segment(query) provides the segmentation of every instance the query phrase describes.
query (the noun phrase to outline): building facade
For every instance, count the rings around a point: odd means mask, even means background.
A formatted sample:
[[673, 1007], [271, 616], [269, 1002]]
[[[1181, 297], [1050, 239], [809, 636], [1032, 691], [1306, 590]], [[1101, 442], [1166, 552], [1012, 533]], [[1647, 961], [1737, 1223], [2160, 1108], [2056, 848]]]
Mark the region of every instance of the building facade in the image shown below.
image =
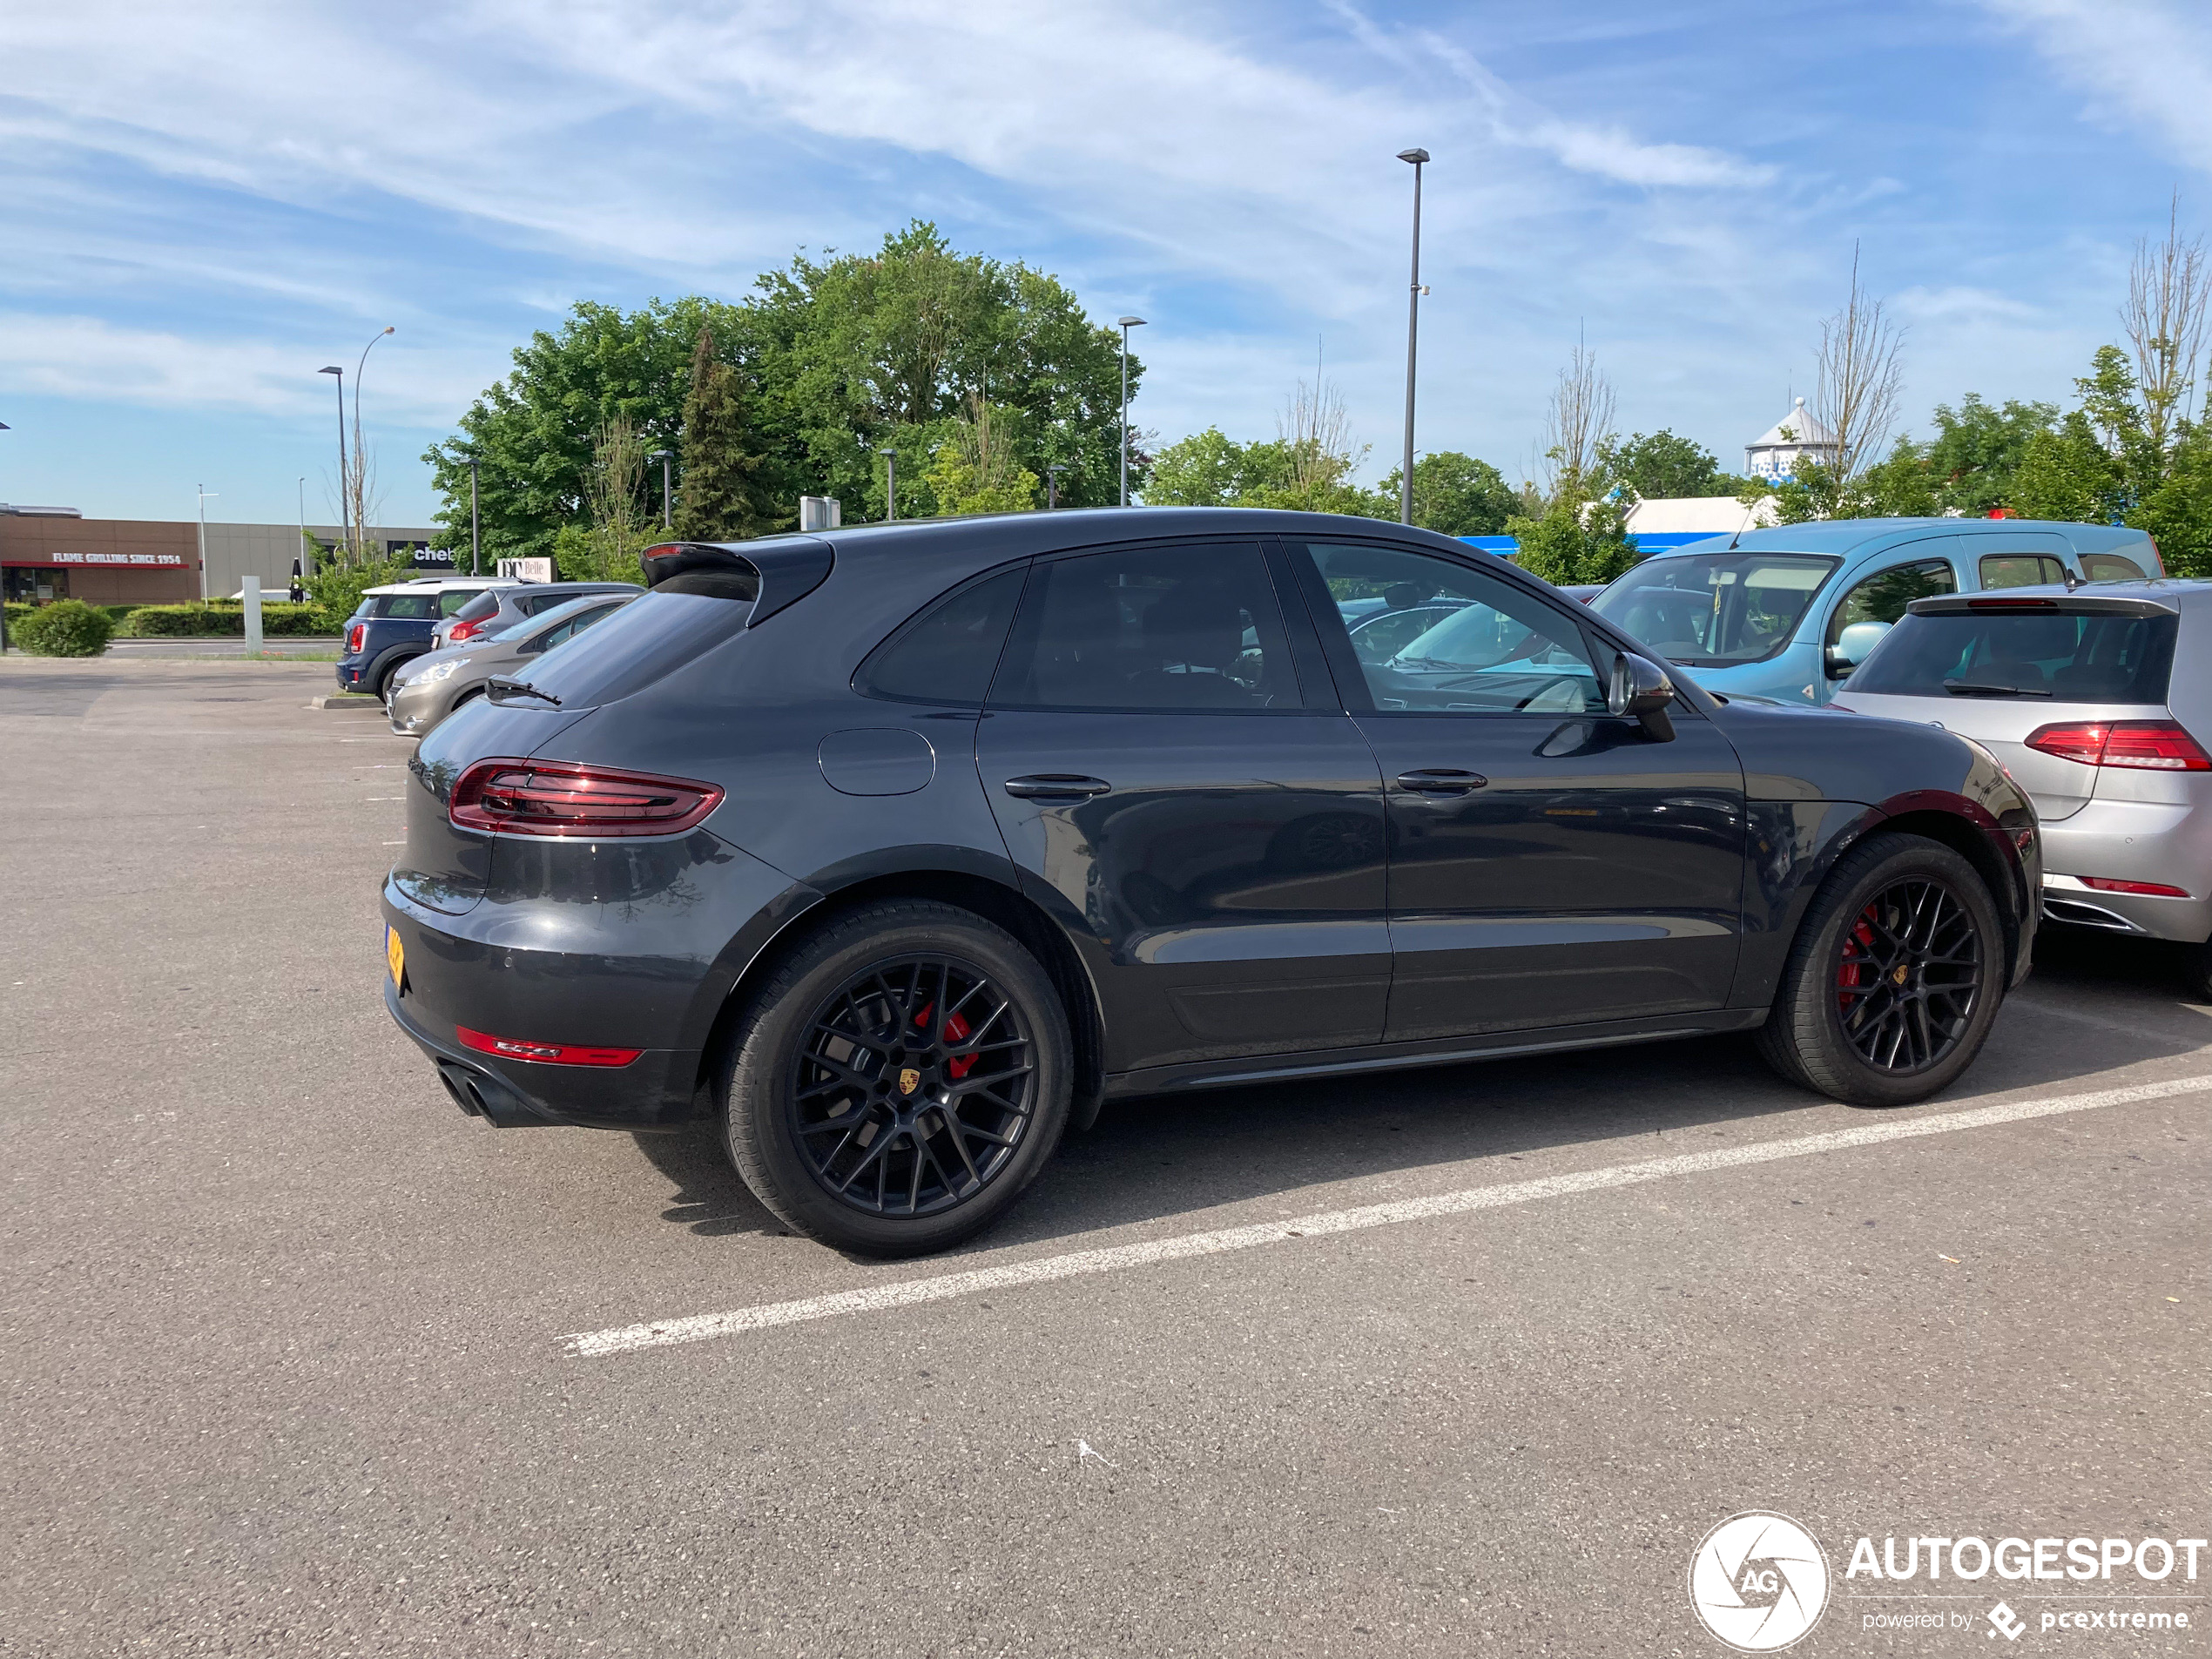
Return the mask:
[[1764, 435], [1745, 447], [1745, 473], [1774, 483], [1794, 475], [1799, 460], [1804, 457], [1832, 469], [1841, 448], [1833, 435], [1805, 408], [1804, 398], [1795, 398], [1793, 409]]
[[[235, 595], [253, 577], [264, 590], [285, 590], [301, 547], [298, 525], [209, 523], [206, 527], [206, 566], [203, 588], [199, 523], [86, 519], [68, 509], [0, 507], [0, 580], [9, 601], [47, 602], [71, 597], [98, 605], [176, 604]], [[367, 539], [387, 555], [413, 553], [415, 565], [425, 571], [453, 570], [452, 556], [428, 550], [432, 528], [372, 527]], [[327, 546], [340, 541], [343, 531], [328, 525], [308, 525], [307, 531]]]

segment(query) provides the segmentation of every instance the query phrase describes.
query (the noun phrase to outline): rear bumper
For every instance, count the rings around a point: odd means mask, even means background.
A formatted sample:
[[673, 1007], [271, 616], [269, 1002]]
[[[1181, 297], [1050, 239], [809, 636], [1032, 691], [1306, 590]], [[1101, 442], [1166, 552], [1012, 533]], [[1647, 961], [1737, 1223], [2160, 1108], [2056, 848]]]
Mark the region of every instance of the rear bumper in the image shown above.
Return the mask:
[[[2212, 937], [2212, 814], [2189, 802], [2096, 799], [2066, 818], [2043, 825], [2043, 911], [2052, 920], [2192, 944]], [[2180, 899], [2088, 889], [2085, 876], [2148, 882], [2180, 887], [2190, 896]]]

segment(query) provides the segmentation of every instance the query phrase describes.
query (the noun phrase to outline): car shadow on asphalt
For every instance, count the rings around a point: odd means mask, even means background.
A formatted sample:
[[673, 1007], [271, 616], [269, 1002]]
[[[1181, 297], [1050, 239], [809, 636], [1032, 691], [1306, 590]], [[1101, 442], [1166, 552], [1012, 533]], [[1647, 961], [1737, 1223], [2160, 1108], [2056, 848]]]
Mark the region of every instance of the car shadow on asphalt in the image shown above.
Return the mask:
[[[1748, 1119], [1784, 1120], [1827, 1103], [1776, 1079], [1743, 1037], [1713, 1037], [1553, 1055], [1135, 1098], [1110, 1103], [1092, 1131], [1070, 1136], [1015, 1211], [968, 1249], [999, 1249], [1204, 1211], [1341, 1182], [1487, 1158], [1505, 1163], [1597, 1140], [1644, 1143], [1632, 1156], [1669, 1156]], [[2032, 986], [2039, 998], [2091, 997], [2110, 1008], [2116, 991], [2147, 1028], [2046, 1021], [2025, 1005], [2003, 1014], [1990, 1045], [1953, 1094], [2029, 1089], [2212, 1044], [2212, 1016], [2189, 1005], [2171, 952], [2094, 935], [2060, 935], [2045, 944]], [[677, 1188], [664, 1217], [705, 1238], [787, 1232], [738, 1178], [714, 1134], [637, 1136], [640, 1150]], [[2170, 1030], [2169, 1046], [2147, 1050], [2141, 1038]]]

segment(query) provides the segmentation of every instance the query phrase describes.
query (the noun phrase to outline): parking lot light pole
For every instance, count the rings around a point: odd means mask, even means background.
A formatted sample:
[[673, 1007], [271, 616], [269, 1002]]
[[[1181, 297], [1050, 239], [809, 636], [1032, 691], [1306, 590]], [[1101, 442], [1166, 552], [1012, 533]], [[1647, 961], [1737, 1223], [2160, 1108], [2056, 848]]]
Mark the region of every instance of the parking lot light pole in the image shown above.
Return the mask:
[[671, 466], [673, 453], [666, 448], [651, 452], [646, 458], [649, 464], [658, 462], [662, 472], [663, 491], [663, 526], [664, 530], [672, 530], [672, 498], [671, 493]]
[[1056, 486], [1058, 475], [1067, 469], [1066, 463], [1055, 462], [1046, 465], [1048, 489], [1048, 511], [1056, 509]]
[[887, 448], [880, 450], [887, 462], [887, 522], [895, 521], [895, 462], [897, 452], [894, 448]]
[[481, 575], [479, 496], [479, 459], [472, 455], [469, 460], [471, 479], [471, 575]]
[[325, 366], [318, 373], [336, 377], [338, 397], [338, 451], [341, 466], [338, 479], [341, 512], [341, 541], [350, 541], [352, 536], [350, 496], [347, 488], [348, 464], [346, 448], [345, 404], [342, 366]]
[[1415, 448], [1415, 404], [1418, 307], [1422, 293], [1420, 278], [1420, 244], [1422, 167], [1431, 159], [1428, 151], [1416, 147], [1399, 152], [1397, 158], [1413, 165], [1414, 176], [1411, 276], [1409, 287], [1408, 341], [1401, 484], [1401, 523], [1411, 526], [1413, 521], [1413, 477]]
[[[4, 577], [0, 577], [0, 655], [4, 655], [8, 648], [4, 607], [6, 599]], [[3, 422], [0, 422], [0, 432], [11, 429]]]
[[359, 521], [355, 526], [359, 544], [366, 556], [366, 470], [365, 434], [361, 414], [361, 392], [367, 357], [376, 343], [395, 331], [394, 326], [388, 326], [366, 345], [357, 367], [354, 399], [354, 432], [355, 447], [362, 451], [361, 466], [356, 469], [358, 489], [362, 496], [356, 515]]
[[1120, 439], [1121, 451], [1119, 505], [1127, 507], [1129, 502], [1128, 354], [1129, 330], [1133, 327], [1146, 326], [1146, 319], [1125, 314], [1117, 320], [1121, 332], [1121, 377]]
[[200, 602], [204, 606], [208, 599], [208, 577], [206, 564], [205, 502], [216, 493], [205, 491], [204, 486], [196, 486], [199, 496], [199, 552]]
[[306, 581], [312, 574], [311, 562], [307, 550], [307, 545], [304, 527], [304, 475], [298, 478], [299, 540], [295, 569], [299, 574], [295, 584], [295, 603], [306, 597]]

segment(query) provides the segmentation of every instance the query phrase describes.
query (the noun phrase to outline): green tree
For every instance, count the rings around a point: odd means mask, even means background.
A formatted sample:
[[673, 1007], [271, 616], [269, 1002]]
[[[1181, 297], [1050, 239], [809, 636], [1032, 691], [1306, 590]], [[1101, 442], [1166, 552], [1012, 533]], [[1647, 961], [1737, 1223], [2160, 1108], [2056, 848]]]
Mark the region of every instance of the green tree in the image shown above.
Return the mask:
[[1740, 479], [1721, 473], [1717, 457], [1696, 443], [1664, 428], [1652, 435], [1635, 434], [1624, 442], [1609, 435], [1598, 445], [1596, 475], [1604, 483], [1627, 486], [1641, 500], [1731, 496], [1740, 488]]
[[1142, 492], [1144, 504], [1219, 507], [1245, 504], [1240, 500], [1247, 486], [1248, 448], [1227, 438], [1217, 427], [1210, 427], [1161, 450]]
[[[893, 448], [911, 462], [937, 454], [971, 395], [1019, 416], [1008, 435], [1028, 470], [1061, 462], [1060, 499], [1068, 506], [1109, 504], [1118, 498], [1120, 365], [1118, 332], [1090, 322], [1074, 295], [1049, 274], [954, 251], [934, 226], [917, 219], [871, 254], [794, 260], [787, 269], [762, 276], [746, 308], [763, 341], [758, 382], [776, 401], [814, 486], [880, 517], [884, 511], [882, 448]], [[1129, 373], [1132, 396], [1142, 381], [1142, 364], [1132, 355]], [[902, 498], [902, 516], [917, 509]]]
[[2010, 400], [1995, 408], [1969, 392], [1956, 408], [1939, 403], [1932, 416], [1937, 435], [1926, 445], [1925, 455], [1941, 506], [1970, 515], [1985, 515], [1994, 509], [2014, 506], [2010, 492], [2031, 439], [2053, 429], [2060, 415], [2054, 404]]
[[1028, 511], [1036, 507], [1040, 484], [1035, 475], [1022, 465], [1009, 437], [1015, 424], [1008, 410], [995, 409], [977, 395], [938, 448], [926, 478], [938, 516]]
[[682, 482], [675, 520], [676, 533], [687, 540], [719, 542], [752, 537], [793, 521], [779, 511], [763, 488], [771, 461], [760, 449], [760, 435], [748, 408], [744, 372], [716, 356], [711, 327], [702, 327], [695, 344], [684, 410], [680, 454]]
[[2069, 412], [2054, 430], [2033, 435], [2027, 442], [2009, 490], [2009, 504], [2025, 517], [2067, 522], [2101, 523], [2116, 515], [2123, 501], [2120, 469], [2104, 448], [2087, 417], [2079, 409]]
[[514, 371], [483, 394], [461, 418], [455, 435], [430, 447], [424, 456], [446, 501], [435, 545], [457, 550], [469, 546], [469, 458], [479, 462], [482, 536], [485, 557], [549, 556], [560, 527], [588, 523], [585, 493], [597, 434], [611, 417], [627, 421], [646, 448], [678, 448], [695, 343], [705, 327], [738, 368], [754, 348], [754, 322], [744, 309], [694, 296], [670, 302], [655, 300], [633, 313], [589, 301], [577, 304], [556, 332], [540, 331], [514, 353]]
[[1577, 502], [1563, 492], [1558, 493], [1540, 517], [1517, 516], [1507, 522], [1506, 531], [1518, 540], [1517, 563], [1525, 570], [1558, 586], [1610, 582], [1636, 563], [1635, 544], [1626, 530], [1625, 521], [1629, 501], [1624, 497], [1610, 497], [1593, 502]]
[[[1459, 452], [1434, 452], [1417, 458], [1413, 468], [1413, 516], [1415, 525], [1453, 537], [1501, 533], [1507, 519], [1521, 510], [1520, 495], [1493, 465]], [[1393, 469], [1374, 492], [1391, 517], [1395, 517], [1401, 492], [1401, 469]]]

